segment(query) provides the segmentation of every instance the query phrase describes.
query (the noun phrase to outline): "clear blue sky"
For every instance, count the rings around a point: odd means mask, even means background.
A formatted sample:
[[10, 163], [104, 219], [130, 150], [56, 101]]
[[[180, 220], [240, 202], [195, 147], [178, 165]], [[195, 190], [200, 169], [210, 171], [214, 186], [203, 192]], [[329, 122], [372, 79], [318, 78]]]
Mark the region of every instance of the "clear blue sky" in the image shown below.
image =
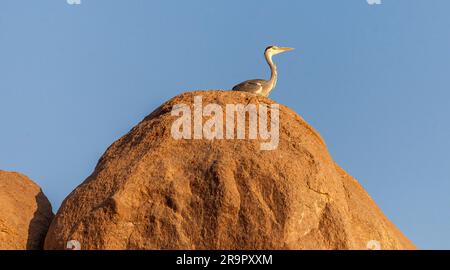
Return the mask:
[[271, 98], [294, 109], [322, 134], [334, 159], [346, 170], [358, 179], [391, 220], [421, 248], [450, 248], [450, 88], [450, 0], [383, 0], [381, 5], [369, 6], [365, 0], [219, 1], [82, 0], [82, 5], [68, 5], [65, 0], [0, 0], [0, 168], [24, 173], [39, 183], [52, 202], [55, 212], [64, 198], [93, 171], [96, 162], [110, 144], [123, 135], [160, 104], [183, 91], [198, 89], [228, 89], [242, 80], [269, 76], [262, 54], [268, 44], [296, 47], [297, 51], [276, 57], [280, 75], [278, 86]]

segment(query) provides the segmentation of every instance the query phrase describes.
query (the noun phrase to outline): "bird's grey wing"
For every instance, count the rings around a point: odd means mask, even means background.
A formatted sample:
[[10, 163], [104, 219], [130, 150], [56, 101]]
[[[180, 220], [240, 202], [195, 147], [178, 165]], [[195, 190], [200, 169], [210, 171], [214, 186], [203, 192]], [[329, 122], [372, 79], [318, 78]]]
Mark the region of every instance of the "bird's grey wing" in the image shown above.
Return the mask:
[[233, 90], [236, 91], [240, 91], [249, 92], [257, 94], [262, 92], [263, 88], [263, 80], [250, 80], [241, 83], [233, 87]]

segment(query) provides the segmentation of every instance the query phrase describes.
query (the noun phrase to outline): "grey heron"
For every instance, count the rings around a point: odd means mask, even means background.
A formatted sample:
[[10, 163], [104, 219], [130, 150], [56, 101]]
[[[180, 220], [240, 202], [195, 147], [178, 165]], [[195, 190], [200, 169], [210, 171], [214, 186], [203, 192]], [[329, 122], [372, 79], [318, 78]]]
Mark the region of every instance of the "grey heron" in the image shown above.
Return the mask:
[[245, 81], [233, 87], [233, 91], [241, 91], [248, 92], [267, 97], [270, 93], [275, 87], [277, 82], [277, 66], [273, 63], [272, 56], [284, 52], [293, 50], [293, 48], [273, 46], [270, 46], [266, 48], [264, 55], [267, 62], [270, 67], [271, 71], [271, 76], [269, 80], [265, 80], [259, 79]]

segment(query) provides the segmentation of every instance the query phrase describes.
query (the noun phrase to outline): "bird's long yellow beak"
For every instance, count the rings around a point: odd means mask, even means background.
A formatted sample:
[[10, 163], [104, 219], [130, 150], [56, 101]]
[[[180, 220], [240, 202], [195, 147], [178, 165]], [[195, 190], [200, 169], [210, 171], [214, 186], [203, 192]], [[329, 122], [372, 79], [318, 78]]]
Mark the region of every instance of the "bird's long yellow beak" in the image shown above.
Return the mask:
[[289, 51], [295, 50], [293, 49], [295, 48], [285, 47], [280, 47], [279, 49], [284, 52]]

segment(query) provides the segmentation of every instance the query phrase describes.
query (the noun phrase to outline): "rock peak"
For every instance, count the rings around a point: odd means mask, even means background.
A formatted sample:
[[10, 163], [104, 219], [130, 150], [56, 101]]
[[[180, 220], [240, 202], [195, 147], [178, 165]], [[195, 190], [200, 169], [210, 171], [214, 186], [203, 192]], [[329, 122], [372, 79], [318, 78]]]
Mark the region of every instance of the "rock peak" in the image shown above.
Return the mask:
[[0, 212], [0, 250], [33, 250], [42, 249], [47, 231], [53, 216], [51, 205], [47, 198], [43, 193], [40, 187], [27, 177], [19, 173], [0, 170], [0, 204], [2, 208]]
[[277, 148], [271, 151], [262, 151], [259, 146], [262, 139], [175, 139], [171, 133], [173, 124], [177, 117], [172, 114], [174, 106], [184, 104], [193, 109], [195, 96], [202, 96], [203, 105], [214, 103], [225, 109], [227, 104], [275, 104], [271, 99], [246, 93], [227, 91], [197, 91], [180, 94], [160, 106], [127, 134], [112, 144], [101, 158], [94, 172], [65, 199], [52, 224], [46, 239], [45, 249], [64, 249], [67, 240], [72, 239], [79, 241], [82, 249], [368, 249], [368, 243], [380, 243], [381, 249], [413, 249], [414, 245], [388, 220], [358, 182], [337, 165], [330, 156], [321, 136], [298, 115], [287, 107], [279, 105], [279, 142]]

